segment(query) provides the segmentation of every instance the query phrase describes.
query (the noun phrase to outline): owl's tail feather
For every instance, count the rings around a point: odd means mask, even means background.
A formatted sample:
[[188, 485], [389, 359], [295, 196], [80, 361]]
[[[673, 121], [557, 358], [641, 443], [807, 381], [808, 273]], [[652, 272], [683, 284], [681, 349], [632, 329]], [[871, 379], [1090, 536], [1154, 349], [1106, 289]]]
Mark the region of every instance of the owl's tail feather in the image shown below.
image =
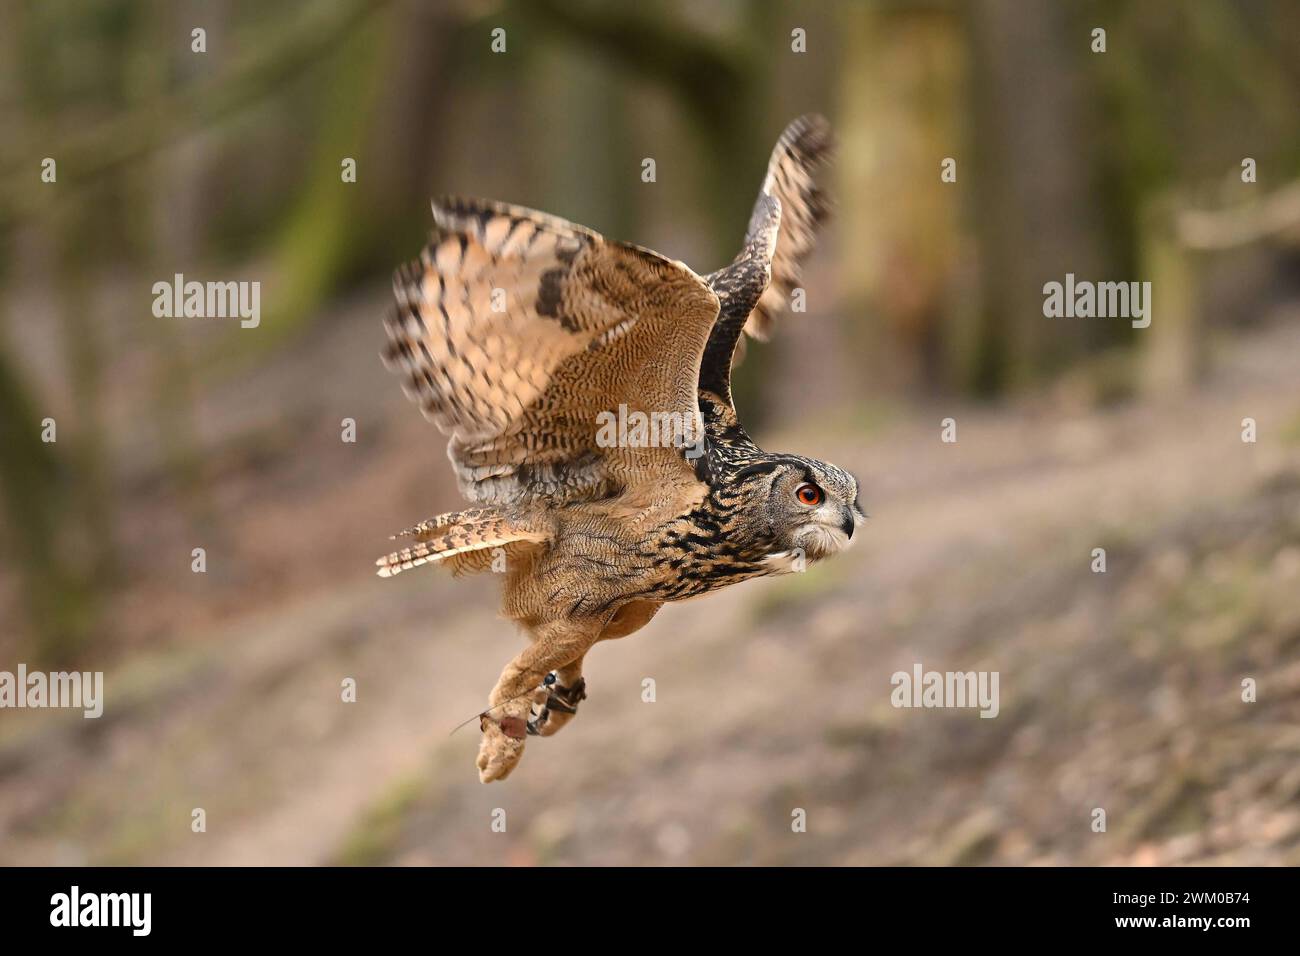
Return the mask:
[[399, 536], [416, 537], [416, 543], [376, 560], [378, 576], [389, 577], [426, 563], [438, 561], [472, 552], [504, 547], [515, 542], [541, 542], [549, 539], [547, 530], [534, 523], [504, 515], [492, 509], [473, 509], [436, 516], [404, 531]]

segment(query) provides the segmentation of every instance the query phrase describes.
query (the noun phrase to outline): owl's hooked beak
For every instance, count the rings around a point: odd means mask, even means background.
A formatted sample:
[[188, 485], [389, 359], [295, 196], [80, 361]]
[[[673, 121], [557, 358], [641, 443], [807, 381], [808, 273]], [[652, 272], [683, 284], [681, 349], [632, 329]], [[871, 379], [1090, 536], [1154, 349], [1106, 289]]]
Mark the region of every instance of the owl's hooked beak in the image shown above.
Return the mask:
[[847, 549], [851, 544], [854, 533], [859, 523], [863, 520], [853, 508], [845, 508], [840, 515], [838, 524], [834, 523], [834, 515], [825, 516], [831, 520], [814, 521], [805, 525], [797, 531], [794, 537], [795, 544], [803, 550], [809, 559], [816, 560], [832, 556]]

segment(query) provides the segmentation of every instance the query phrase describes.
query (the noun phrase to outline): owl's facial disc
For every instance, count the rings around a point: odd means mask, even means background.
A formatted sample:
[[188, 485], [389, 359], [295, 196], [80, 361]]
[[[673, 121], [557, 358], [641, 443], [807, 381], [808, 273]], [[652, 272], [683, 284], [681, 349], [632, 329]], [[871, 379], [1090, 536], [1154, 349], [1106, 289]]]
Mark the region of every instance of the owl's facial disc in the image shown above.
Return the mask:
[[850, 546], [857, 530], [865, 518], [857, 502], [857, 482], [850, 474], [825, 463], [804, 459], [793, 463], [772, 482], [773, 503], [783, 517], [783, 523], [788, 530], [788, 545], [801, 550], [809, 560], [817, 560], [837, 554]]

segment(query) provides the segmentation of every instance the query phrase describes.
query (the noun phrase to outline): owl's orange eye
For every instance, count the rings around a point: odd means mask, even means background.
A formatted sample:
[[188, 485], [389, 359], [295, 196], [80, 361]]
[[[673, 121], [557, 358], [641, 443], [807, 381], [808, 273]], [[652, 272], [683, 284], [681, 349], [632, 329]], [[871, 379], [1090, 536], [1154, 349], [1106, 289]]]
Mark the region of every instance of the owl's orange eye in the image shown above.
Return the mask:
[[806, 483], [801, 485], [796, 489], [795, 494], [799, 502], [810, 507], [815, 506], [821, 503], [824, 497], [822, 489], [815, 485], [810, 483]]

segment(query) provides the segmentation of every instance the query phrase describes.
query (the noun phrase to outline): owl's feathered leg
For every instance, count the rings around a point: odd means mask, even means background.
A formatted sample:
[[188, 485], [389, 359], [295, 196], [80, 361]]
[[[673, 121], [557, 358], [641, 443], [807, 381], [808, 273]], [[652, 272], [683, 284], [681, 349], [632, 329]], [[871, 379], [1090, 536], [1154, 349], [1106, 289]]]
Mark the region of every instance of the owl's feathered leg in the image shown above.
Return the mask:
[[483, 783], [506, 778], [521, 759], [525, 744], [527, 722], [535, 690], [552, 670], [559, 670], [582, 658], [599, 637], [604, 622], [600, 620], [568, 620], [542, 624], [534, 631], [535, 641], [506, 666], [489, 697], [489, 708], [481, 722], [483, 732], [477, 763]]
[[[582, 675], [585, 654], [555, 672], [555, 683], [547, 688], [539, 688], [539, 695], [533, 699], [540, 708], [537, 717], [528, 722], [527, 730], [531, 734], [544, 737], [554, 735], [576, 716], [578, 705], [586, 696], [586, 683]], [[649, 622], [662, 606], [662, 601], [638, 600], [621, 606], [600, 631], [597, 641], [618, 639], [632, 634]]]

